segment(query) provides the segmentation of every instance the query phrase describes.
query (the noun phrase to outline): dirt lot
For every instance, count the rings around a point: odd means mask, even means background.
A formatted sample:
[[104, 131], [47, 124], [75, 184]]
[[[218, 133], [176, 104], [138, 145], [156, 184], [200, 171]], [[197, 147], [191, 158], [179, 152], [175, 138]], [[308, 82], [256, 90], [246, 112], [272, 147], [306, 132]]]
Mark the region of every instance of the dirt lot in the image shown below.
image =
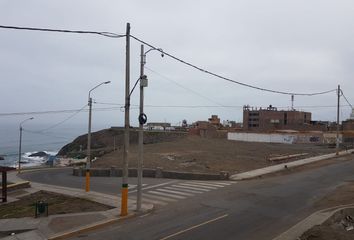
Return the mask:
[[38, 191], [38, 192], [21, 197], [18, 201], [0, 205], [0, 218], [13, 218], [30, 217], [34, 217], [35, 209], [34, 204], [38, 201], [43, 201], [48, 203], [48, 210], [49, 214], [56, 214], [77, 213], [81, 212], [102, 211], [106, 210], [111, 209], [111, 207], [98, 203], [84, 199], [72, 197], [60, 194], [50, 192], [42, 191]]
[[[323, 146], [308, 144], [282, 144], [256, 143], [233, 141], [225, 139], [217, 139], [203, 138], [195, 136], [188, 136], [188, 137], [168, 142], [163, 142], [144, 145], [144, 167], [149, 168], [161, 167], [166, 170], [173, 170], [197, 172], [211, 172], [228, 171], [232, 173], [242, 172], [281, 163], [279, 161], [275, 162], [271, 162], [266, 158], [273, 156], [308, 153], [302, 158], [334, 152], [334, 149], [327, 146]], [[99, 158], [93, 165], [95, 167], [109, 167], [113, 166], [122, 167], [123, 148], [121, 148], [116, 151], [109, 153]], [[133, 168], [137, 166], [138, 152], [138, 146], [134, 144], [130, 146], [129, 163], [129, 167]], [[290, 160], [296, 160], [300, 158], [294, 158]]]
[[[354, 230], [348, 231], [344, 228], [346, 227], [354, 225], [354, 208], [348, 209], [338, 212], [320, 226], [316, 226], [309, 230], [303, 234], [300, 239], [303, 240], [354, 240]], [[354, 183], [351, 182], [339, 187], [334, 191], [330, 194], [326, 196], [315, 204], [315, 209], [319, 210], [340, 205], [353, 204], [354, 202]]]

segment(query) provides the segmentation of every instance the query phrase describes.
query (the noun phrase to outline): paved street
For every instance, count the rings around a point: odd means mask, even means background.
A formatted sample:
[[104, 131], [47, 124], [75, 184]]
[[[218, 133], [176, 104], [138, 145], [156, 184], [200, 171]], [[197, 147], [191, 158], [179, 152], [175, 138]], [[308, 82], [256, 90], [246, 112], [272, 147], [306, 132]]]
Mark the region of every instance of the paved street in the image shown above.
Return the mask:
[[[226, 187], [236, 183], [232, 181], [192, 181], [157, 178], [144, 178], [143, 191], [143, 203], [151, 203], [158, 207], [167, 205], [167, 204], [185, 200], [185, 199], [193, 197]], [[51, 170], [28, 172], [22, 173], [21, 178], [34, 182], [43, 183], [51, 185], [57, 185], [67, 187], [84, 189], [85, 179], [84, 177], [77, 177], [72, 175], [72, 169], [49, 169]], [[121, 182], [122, 178], [112, 177], [91, 177], [91, 190], [97, 192], [113, 195], [120, 195]], [[137, 178], [129, 178], [129, 200], [136, 201], [137, 183]]]
[[[71, 239], [176, 239], [232, 239], [263, 240], [272, 239], [312, 213], [312, 204], [338, 186], [346, 181], [354, 181], [354, 160], [336, 164], [287, 175], [249, 181], [236, 182], [230, 185], [222, 184], [227, 182], [215, 182], [185, 181], [166, 179], [146, 179], [146, 187], [166, 183], [168, 184], [144, 190], [144, 194], [154, 194], [166, 198], [172, 198], [173, 195], [181, 196], [173, 201], [163, 201], [166, 205], [159, 205], [155, 211], [149, 214], [123, 221], [105, 228], [77, 236]], [[37, 173], [23, 174], [28, 179], [35, 180]], [[197, 185], [205, 186], [199, 189], [202, 193], [193, 193], [185, 190], [197, 191]], [[153, 193], [155, 192], [164, 192], [170, 196]], [[161, 191], [163, 189], [175, 192]], [[41, 172], [42, 178], [46, 175]]]

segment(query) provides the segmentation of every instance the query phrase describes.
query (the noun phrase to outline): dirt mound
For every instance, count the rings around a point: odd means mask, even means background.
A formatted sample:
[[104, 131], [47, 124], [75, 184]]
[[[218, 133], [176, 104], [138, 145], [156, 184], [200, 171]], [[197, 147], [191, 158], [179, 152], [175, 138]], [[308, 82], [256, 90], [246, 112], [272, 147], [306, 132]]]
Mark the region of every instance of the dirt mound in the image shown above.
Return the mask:
[[302, 240], [334, 240], [332, 239], [341, 240], [354, 240], [354, 220], [352, 216], [354, 216], [354, 209], [350, 208], [352, 209], [347, 209], [341, 210], [336, 213], [324, 223], [316, 226], [304, 233], [300, 238]]

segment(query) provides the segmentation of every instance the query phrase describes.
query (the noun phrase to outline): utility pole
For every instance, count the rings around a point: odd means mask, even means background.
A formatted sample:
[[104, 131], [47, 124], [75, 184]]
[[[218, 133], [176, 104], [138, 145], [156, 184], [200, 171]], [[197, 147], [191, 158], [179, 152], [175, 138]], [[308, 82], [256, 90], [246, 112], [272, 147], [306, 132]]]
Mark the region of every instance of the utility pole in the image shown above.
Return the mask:
[[340, 100], [341, 92], [340, 85], [338, 85], [337, 96], [337, 121], [336, 142], [336, 155], [339, 155], [339, 120], [340, 104]]
[[87, 154], [86, 169], [85, 180], [85, 191], [88, 192], [90, 191], [90, 177], [91, 159], [91, 127], [92, 109], [92, 98], [89, 96], [88, 100], [89, 112], [88, 129]]
[[21, 158], [22, 152], [21, 154], [22, 148], [22, 129], [23, 131], [21, 124], [20, 126], [20, 134], [19, 147], [18, 166], [18, 173], [22, 172], [21, 171]]
[[139, 211], [141, 210], [142, 194], [142, 189], [143, 167], [143, 126], [146, 122], [147, 119], [145, 114], [144, 113], [144, 87], [147, 87], [147, 78], [144, 74], [145, 55], [144, 52], [144, 45], [141, 45], [141, 51], [140, 72], [140, 95], [139, 126], [139, 135], [138, 142], [139, 146], [138, 165], [138, 169], [137, 173], [138, 178], [137, 191], [137, 203], [136, 210]]
[[294, 96], [292, 93], [291, 98], [291, 110], [294, 111]]
[[22, 133], [23, 129], [22, 124], [29, 120], [33, 120], [34, 118], [32, 117], [27, 119], [26, 119], [21, 122], [19, 126], [20, 133], [19, 146], [18, 161], [18, 173], [22, 172], [21, 171], [21, 164], [22, 148]]
[[104, 84], [109, 84], [110, 82], [111, 81], [106, 81], [97, 85], [89, 91], [88, 96], [89, 115], [88, 125], [87, 150], [86, 170], [86, 175], [85, 173], [86, 178], [85, 185], [85, 191], [88, 192], [90, 191], [90, 172], [92, 155], [91, 154], [91, 128], [92, 110], [92, 101], [91, 92], [100, 86]]
[[126, 28], [126, 66], [125, 73], [126, 77], [125, 96], [125, 119], [124, 142], [123, 165], [122, 187], [121, 192], [121, 211], [120, 216], [124, 216], [128, 215], [128, 163], [129, 147], [130, 135], [129, 137], [130, 125], [129, 115], [130, 105], [130, 23], [127, 23]]

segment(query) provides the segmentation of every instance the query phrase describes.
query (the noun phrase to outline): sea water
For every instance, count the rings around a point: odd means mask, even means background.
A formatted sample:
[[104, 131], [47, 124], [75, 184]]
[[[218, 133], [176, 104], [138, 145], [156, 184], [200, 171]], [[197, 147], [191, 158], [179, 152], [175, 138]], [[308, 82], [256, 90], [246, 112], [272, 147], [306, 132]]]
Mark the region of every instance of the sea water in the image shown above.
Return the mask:
[[[45, 131], [40, 130], [44, 128], [40, 126], [34, 126], [32, 125], [23, 129], [22, 136], [21, 159], [21, 166], [26, 167], [42, 165], [47, 161], [49, 156], [55, 156], [63, 146], [73, 141], [77, 137], [86, 133], [88, 128], [83, 124], [76, 124], [78, 125], [62, 126]], [[0, 160], [0, 166], [6, 166], [17, 167], [19, 158], [19, 146], [20, 132], [18, 124], [6, 123], [0, 123], [0, 155], [6, 160]], [[44, 157], [30, 157], [30, 155], [41, 151], [46, 152], [48, 156]]]

